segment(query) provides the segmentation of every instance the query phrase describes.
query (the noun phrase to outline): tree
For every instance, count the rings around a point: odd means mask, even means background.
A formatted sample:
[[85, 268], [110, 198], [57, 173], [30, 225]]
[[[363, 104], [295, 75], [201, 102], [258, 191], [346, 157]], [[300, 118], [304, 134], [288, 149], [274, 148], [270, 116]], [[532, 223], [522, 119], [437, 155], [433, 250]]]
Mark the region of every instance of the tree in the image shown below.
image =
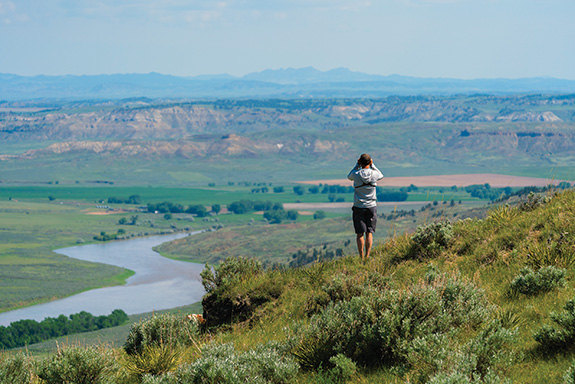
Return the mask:
[[118, 224], [121, 225], [126, 225], [127, 223], [128, 222], [126, 217], [123, 217], [119, 219]]
[[295, 194], [300, 196], [304, 194], [305, 193], [305, 189], [301, 186], [295, 186], [294, 185], [293, 190]]
[[313, 216], [314, 220], [318, 220], [323, 219], [327, 216], [326, 215], [325, 211], [316, 211]]
[[270, 224], [279, 224], [286, 218], [286, 214], [285, 210], [273, 210], [269, 211], [264, 212], [264, 218], [269, 221]]
[[318, 186], [313, 186], [308, 188], [308, 192], [312, 194], [318, 194], [320, 191]]
[[136, 225], [138, 218], [139, 218], [138, 215], [134, 215], [130, 217], [130, 224], [132, 225]]
[[218, 214], [221, 212], [221, 205], [219, 204], [213, 204], [211, 207], [211, 211], [217, 215]]
[[128, 199], [127, 203], [130, 204], [141, 204], [141, 199], [140, 195], [136, 194], [129, 196]]
[[199, 217], [204, 217], [208, 215], [208, 212], [205, 206], [201, 205], [192, 205], [188, 207], [185, 212], [190, 214], [194, 214], [198, 216]]
[[288, 212], [287, 210], [287, 215], [286, 215], [288, 220], [296, 221], [299, 216], [299, 213], [297, 211], [293, 210], [289, 210]]
[[294, 221], [298, 219], [299, 213], [293, 210], [286, 211], [282, 209], [280, 210], [269, 210], [264, 213], [264, 218], [269, 221], [270, 224], [280, 224], [284, 220], [289, 220]]
[[235, 201], [228, 205], [228, 210], [236, 214], [241, 214], [249, 212], [253, 210], [254, 208], [254, 204], [252, 201], [246, 200], [242, 200], [238, 201]]

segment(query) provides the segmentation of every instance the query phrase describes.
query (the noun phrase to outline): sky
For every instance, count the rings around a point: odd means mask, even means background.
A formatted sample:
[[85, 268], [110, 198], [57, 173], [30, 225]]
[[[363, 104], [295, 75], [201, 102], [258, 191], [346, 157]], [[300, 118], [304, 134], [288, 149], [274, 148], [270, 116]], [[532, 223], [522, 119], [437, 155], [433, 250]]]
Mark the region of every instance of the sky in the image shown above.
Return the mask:
[[313, 67], [323, 71], [341, 67], [370, 74], [470, 79], [497, 78], [551, 77], [575, 80], [575, 0], [102, 0], [0, 0], [0, 72], [22, 75], [83, 75], [154, 72], [179, 76], [193, 76], [211, 74], [227, 74], [238, 76], [269, 69]]

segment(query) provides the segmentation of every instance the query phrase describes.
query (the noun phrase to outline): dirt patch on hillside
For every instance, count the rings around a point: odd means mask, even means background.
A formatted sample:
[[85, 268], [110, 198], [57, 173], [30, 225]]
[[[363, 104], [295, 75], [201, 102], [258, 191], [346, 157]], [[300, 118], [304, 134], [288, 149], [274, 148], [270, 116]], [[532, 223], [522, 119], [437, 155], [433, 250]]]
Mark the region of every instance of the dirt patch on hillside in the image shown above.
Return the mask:
[[[546, 186], [550, 184], [557, 185], [563, 180], [505, 175], [497, 174], [459, 174], [457, 175], [445, 175], [425, 176], [403, 177], [386, 177], [378, 182], [378, 186], [387, 187], [404, 187], [412, 185], [423, 187], [429, 187], [433, 186], [440, 187], [448, 187], [453, 186], [462, 187], [474, 184], [483, 184], [487, 183], [491, 186], [500, 188], [505, 187]], [[334, 180], [325, 180], [301, 181], [302, 184], [308, 184], [347, 185], [351, 185], [351, 181], [344, 179], [336, 179]]]

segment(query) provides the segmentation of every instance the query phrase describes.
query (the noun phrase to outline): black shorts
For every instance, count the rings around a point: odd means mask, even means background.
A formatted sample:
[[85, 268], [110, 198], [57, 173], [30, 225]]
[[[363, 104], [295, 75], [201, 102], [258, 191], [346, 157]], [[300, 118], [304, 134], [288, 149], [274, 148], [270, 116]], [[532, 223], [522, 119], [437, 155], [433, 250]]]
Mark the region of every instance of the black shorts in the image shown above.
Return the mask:
[[353, 216], [352, 214], [355, 232], [356, 234], [371, 233], [375, 233], [377, 221], [377, 211], [376, 207], [368, 208], [360, 208], [356, 206], [352, 207]]

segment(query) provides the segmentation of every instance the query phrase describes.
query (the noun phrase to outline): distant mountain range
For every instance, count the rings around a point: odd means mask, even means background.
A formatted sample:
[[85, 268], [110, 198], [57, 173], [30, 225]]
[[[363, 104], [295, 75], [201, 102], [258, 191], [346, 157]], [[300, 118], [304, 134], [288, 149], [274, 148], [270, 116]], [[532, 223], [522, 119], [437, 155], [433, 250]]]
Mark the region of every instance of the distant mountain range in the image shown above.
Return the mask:
[[575, 81], [552, 78], [496, 79], [477, 79], [469, 80], [442, 78], [420, 78], [395, 75], [385, 76], [360, 73], [344, 68], [321, 71], [311, 67], [295, 69], [291, 68], [270, 70], [252, 73], [239, 77], [228, 75], [205, 75], [193, 77], [180, 77], [155, 73], [143, 74], [126, 74], [78, 76], [71, 75], [59, 76], [22, 76], [10, 74], [0, 74], [0, 100], [61, 99], [120, 99], [137, 97], [202, 99], [219, 98], [376, 98], [394, 95], [429, 95], [488, 94], [575, 93]]

